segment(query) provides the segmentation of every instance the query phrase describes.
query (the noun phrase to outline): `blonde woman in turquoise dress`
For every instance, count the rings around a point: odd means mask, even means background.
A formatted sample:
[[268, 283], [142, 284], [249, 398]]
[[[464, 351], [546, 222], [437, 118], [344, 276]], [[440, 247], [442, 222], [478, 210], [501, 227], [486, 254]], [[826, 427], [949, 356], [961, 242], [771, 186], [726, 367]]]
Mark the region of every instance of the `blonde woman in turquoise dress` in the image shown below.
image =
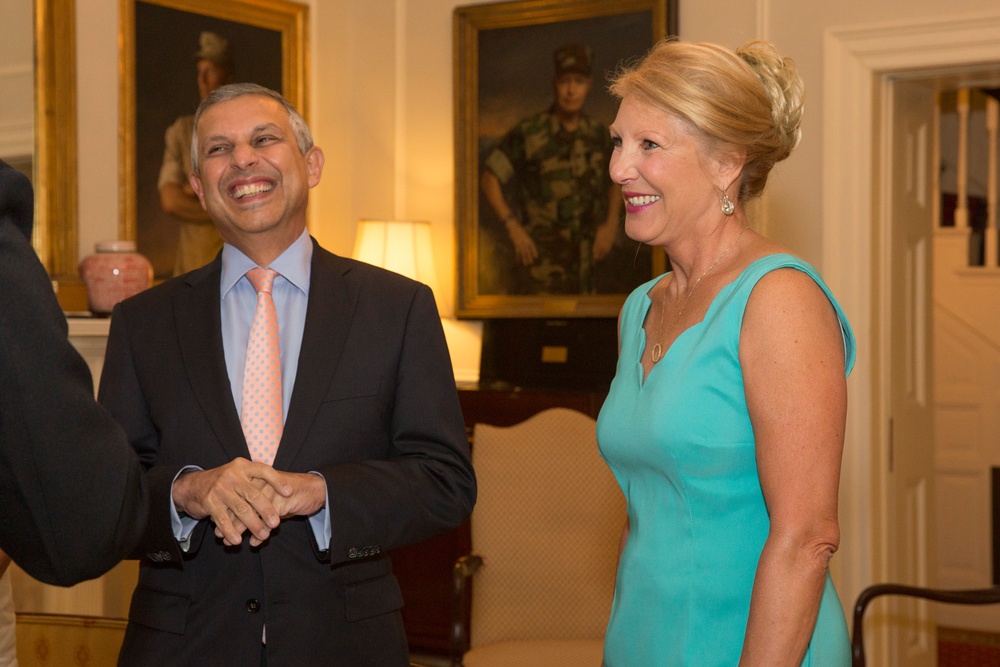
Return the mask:
[[772, 165], [788, 156], [799, 140], [803, 87], [792, 63], [766, 42], [752, 41], [734, 52], [715, 45], [669, 42], [658, 44], [642, 62], [616, 75], [610, 89], [622, 101], [611, 131], [614, 147], [609, 169], [623, 189], [628, 237], [665, 250], [673, 270], [633, 291], [619, 317], [619, 358], [616, 375], [598, 421], [599, 447], [627, 498], [628, 510], [604, 657], [606, 667], [849, 666], [849, 642], [843, 610], [829, 575], [829, 563], [839, 544], [837, 504], [846, 414], [846, 376], [854, 362], [854, 340], [843, 312], [813, 267], [751, 229], [745, 204], [762, 192]]

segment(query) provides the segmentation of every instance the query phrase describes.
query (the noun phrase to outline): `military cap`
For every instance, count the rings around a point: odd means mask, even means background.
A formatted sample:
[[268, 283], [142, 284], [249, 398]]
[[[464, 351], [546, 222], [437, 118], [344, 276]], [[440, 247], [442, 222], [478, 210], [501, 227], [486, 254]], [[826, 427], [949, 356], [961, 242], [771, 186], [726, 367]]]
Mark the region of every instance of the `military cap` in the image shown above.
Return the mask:
[[194, 55], [195, 60], [207, 60], [214, 63], [224, 65], [231, 64], [232, 60], [229, 50], [229, 45], [228, 40], [210, 31], [204, 31], [200, 33], [199, 45], [199, 49]]
[[590, 47], [582, 44], [568, 44], [556, 50], [554, 54], [555, 69], [556, 77], [565, 73], [574, 72], [589, 76], [592, 74], [592, 51]]

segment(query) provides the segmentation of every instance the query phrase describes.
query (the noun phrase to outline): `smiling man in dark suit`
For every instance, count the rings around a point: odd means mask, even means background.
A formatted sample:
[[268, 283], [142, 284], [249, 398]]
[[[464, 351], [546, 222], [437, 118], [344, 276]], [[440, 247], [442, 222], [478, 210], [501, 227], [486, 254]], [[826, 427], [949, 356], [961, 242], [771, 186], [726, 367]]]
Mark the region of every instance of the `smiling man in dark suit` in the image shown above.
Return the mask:
[[127, 555], [141, 535], [148, 507], [140, 462], [129, 447], [121, 428], [94, 400], [92, 379], [86, 363], [69, 342], [66, 319], [56, 300], [50, 279], [29, 242], [33, 223], [33, 190], [26, 176], [0, 160], [0, 549], [8, 553], [19, 566], [40, 581], [66, 586], [101, 575]]
[[[122, 424], [147, 470], [153, 511], [138, 553], [142, 564], [120, 660], [121, 665], [407, 665], [407, 646], [399, 610], [403, 602], [387, 552], [459, 525], [470, 513], [477, 493], [449, 357], [432, 293], [422, 283], [323, 251], [306, 232], [307, 191], [319, 183], [324, 160], [300, 115], [278, 94], [248, 83], [216, 89], [201, 105], [195, 119], [192, 186], [226, 242], [216, 261], [121, 303], [114, 312], [99, 398]], [[259, 268], [277, 272], [271, 289], [280, 337], [282, 431], [272, 466], [252, 455], [244, 435], [243, 376], [258, 294], [246, 273]]]

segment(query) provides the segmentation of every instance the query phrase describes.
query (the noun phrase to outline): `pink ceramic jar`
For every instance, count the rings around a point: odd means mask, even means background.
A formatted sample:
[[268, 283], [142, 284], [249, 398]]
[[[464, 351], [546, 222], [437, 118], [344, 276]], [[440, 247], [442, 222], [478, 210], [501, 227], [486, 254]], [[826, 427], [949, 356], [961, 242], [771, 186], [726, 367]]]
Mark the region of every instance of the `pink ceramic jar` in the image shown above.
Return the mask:
[[152, 265], [146, 257], [138, 253], [134, 241], [99, 241], [95, 246], [95, 253], [84, 258], [80, 265], [80, 274], [86, 284], [90, 309], [95, 315], [109, 315], [117, 303], [151, 286], [153, 274]]

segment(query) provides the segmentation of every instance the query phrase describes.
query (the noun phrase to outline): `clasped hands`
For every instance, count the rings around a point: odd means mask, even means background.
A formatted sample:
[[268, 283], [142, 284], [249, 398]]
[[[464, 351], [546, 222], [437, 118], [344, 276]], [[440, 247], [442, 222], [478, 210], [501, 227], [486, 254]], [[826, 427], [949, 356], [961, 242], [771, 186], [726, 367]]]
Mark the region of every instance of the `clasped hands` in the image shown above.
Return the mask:
[[177, 510], [195, 519], [211, 518], [215, 525], [215, 534], [228, 546], [241, 544], [245, 531], [250, 531], [250, 545], [256, 547], [267, 540], [283, 519], [293, 516], [309, 516], [322, 508], [327, 497], [324, 477], [309, 473], [293, 473], [278, 471], [266, 464], [238, 458], [222, 466], [212, 469], [184, 473], [175, 480], [172, 495]]

